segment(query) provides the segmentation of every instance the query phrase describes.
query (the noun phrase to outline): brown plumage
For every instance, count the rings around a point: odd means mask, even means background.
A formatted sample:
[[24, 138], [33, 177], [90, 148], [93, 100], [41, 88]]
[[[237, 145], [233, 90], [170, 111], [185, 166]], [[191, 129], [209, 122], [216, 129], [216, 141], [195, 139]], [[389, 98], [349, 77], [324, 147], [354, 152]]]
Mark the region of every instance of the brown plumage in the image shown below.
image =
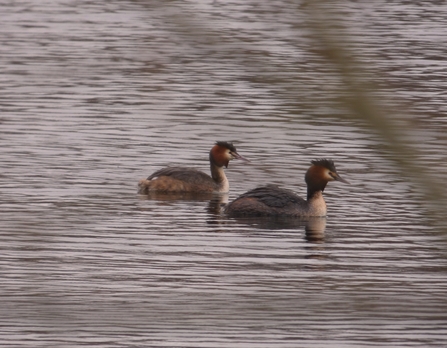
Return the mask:
[[322, 194], [328, 182], [336, 180], [346, 183], [349, 183], [338, 175], [333, 161], [325, 159], [311, 161], [312, 165], [306, 173], [305, 178], [307, 186], [307, 200], [305, 200], [289, 190], [273, 185], [269, 185], [262, 187], [258, 187], [243, 194], [226, 206], [225, 211], [228, 215], [233, 217], [244, 216], [293, 216], [298, 217], [325, 216], [327, 211], [326, 204]]
[[146, 179], [139, 180], [139, 193], [143, 194], [147, 194], [151, 192], [166, 192], [164, 193], [174, 192], [178, 193], [183, 192], [218, 192], [223, 193], [229, 191], [229, 184], [223, 168], [227, 168], [230, 160], [237, 159], [246, 160], [243, 156], [239, 155], [233, 144], [229, 142], [218, 141], [212, 148], [209, 155], [211, 176], [192, 168], [174, 166], [161, 169], [155, 172]]

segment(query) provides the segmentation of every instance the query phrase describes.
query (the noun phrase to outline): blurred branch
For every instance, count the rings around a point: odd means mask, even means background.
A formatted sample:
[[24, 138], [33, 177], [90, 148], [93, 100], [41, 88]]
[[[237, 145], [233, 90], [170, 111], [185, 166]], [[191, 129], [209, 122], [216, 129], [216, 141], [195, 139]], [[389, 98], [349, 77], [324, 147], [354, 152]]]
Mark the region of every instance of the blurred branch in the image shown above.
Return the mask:
[[415, 142], [408, 142], [410, 130], [396, 121], [402, 119], [395, 110], [391, 110], [373, 98], [377, 89], [372, 83], [363, 81], [364, 71], [360, 62], [355, 59], [354, 54], [347, 49], [348, 37], [339, 29], [340, 25], [323, 1], [309, 0], [304, 7], [309, 16], [309, 28], [313, 35], [313, 39], [323, 48], [318, 51], [325, 60], [334, 67], [343, 80], [346, 98], [342, 101], [357, 120], [366, 121], [369, 129], [377, 132], [383, 139], [386, 144], [392, 158], [404, 176], [413, 181], [422, 192], [430, 208], [429, 214], [438, 222], [443, 222], [447, 200], [442, 183], [430, 174], [427, 167], [418, 161], [420, 153]]

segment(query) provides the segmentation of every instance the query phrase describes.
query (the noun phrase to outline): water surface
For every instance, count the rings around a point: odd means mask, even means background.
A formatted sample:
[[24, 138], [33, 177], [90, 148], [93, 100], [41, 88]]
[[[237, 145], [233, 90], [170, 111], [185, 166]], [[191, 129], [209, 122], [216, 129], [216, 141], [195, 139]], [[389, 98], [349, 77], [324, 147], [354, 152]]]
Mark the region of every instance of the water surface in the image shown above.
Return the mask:
[[[244, 1], [154, 2], [136, 1], [100, 2], [26, 1], [3, 4], [0, 92], [1, 164], [0, 184], [1, 252], [1, 344], [13, 347], [267, 347], [445, 347], [447, 343], [446, 242], [427, 219], [417, 191], [392, 164], [380, 138], [363, 127], [362, 122], [344, 117], [346, 112], [337, 102], [340, 79], [318, 54], [318, 46], [308, 33], [306, 7], [290, 1], [258, 3]], [[424, 163], [435, 163], [440, 172], [445, 172], [445, 45], [446, 5], [399, 1], [374, 3], [346, 2], [333, 8], [341, 16], [355, 53], [365, 64], [367, 74], [404, 113], [415, 132]], [[352, 184], [330, 183], [325, 192], [329, 217], [310, 224], [295, 221], [231, 220], [218, 212], [221, 204], [260, 184], [274, 183], [305, 195], [304, 174], [312, 158], [334, 158], [339, 172]], [[228, 196], [196, 197], [146, 197], [137, 195], [137, 180], [168, 164], [185, 165], [208, 171], [208, 152], [215, 140], [231, 140], [251, 164], [232, 161], [226, 172], [232, 189]]]

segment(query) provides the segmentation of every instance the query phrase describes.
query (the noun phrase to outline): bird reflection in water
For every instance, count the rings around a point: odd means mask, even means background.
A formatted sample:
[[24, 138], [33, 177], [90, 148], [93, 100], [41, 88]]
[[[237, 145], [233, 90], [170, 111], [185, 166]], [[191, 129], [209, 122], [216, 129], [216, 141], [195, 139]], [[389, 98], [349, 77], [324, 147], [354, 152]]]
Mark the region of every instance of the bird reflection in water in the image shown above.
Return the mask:
[[[324, 241], [326, 222], [326, 217], [308, 217], [304, 218], [300, 217], [276, 216], [259, 216], [255, 217], [243, 217], [231, 218], [239, 223], [248, 225], [265, 230], [279, 230], [292, 229], [299, 230], [304, 229], [305, 233], [305, 239], [309, 242], [316, 243], [320, 243]], [[188, 202], [207, 201], [206, 211], [209, 215], [207, 221], [208, 224], [216, 224], [218, 225], [225, 224], [229, 219], [223, 218], [222, 213], [224, 208], [228, 202], [229, 198], [228, 194], [208, 193], [199, 193], [183, 192], [175, 193], [149, 192], [147, 195], [139, 196], [143, 199], [153, 200], [165, 203], [179, 201]]]
[[189, 202], [208, 202], [208, 205], [206, 207], [206, 211], [213, 216], [218, 216], [221, 212], [224, 206], [228, 203], [229, 197], [228, 193], [197, 192], [177, 192], [173, 193], [159, 192], [152, 191], [154, 192], [149, 192], [145, 195], [140, 196], [141, 199], [147, 199], [162, 202], [174, 202], [178, 201]]
[[232, 219], [240, 223], [250, 225], [257, 228], [265, 230], [277, 230], [294, 229], [299, 230], [304, 229], [305, 233], [305, 237], [308, 242], [319, 243], [323, 242], [325, 233], [326, 223], [326, 217], [309, 217], [305, 218], [277, 216], [264, 216], [260, 217], [238, 217]]

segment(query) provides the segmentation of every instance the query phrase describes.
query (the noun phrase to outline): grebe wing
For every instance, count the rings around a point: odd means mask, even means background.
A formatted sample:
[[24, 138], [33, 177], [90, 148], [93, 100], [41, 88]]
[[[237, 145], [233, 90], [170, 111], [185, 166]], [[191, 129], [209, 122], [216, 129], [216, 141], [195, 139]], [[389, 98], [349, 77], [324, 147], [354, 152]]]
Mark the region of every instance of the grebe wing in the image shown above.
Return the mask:
[[148, 177], [147, 180], [151, 180], [161, 176], [165, 176], [169, 177], [189, 183], [193, 184], [207, 182], [213, 183], [212, 178], [208, 175], [198, 170], [193, 168], [181, 167], [166, 167], [155, 172]]
[[305, 202], [305, 200], [298, 196], [296, 194], [289, 190], [281, 188], [275, 185], [268, 185], [266, 186], [258, 187], [247, 192], [238, 197], [237, 200], [243, 198], [252, 198], [257, 200], [270, 207], [280, 208], [285, 207], [291, 204], [301, 204]]

